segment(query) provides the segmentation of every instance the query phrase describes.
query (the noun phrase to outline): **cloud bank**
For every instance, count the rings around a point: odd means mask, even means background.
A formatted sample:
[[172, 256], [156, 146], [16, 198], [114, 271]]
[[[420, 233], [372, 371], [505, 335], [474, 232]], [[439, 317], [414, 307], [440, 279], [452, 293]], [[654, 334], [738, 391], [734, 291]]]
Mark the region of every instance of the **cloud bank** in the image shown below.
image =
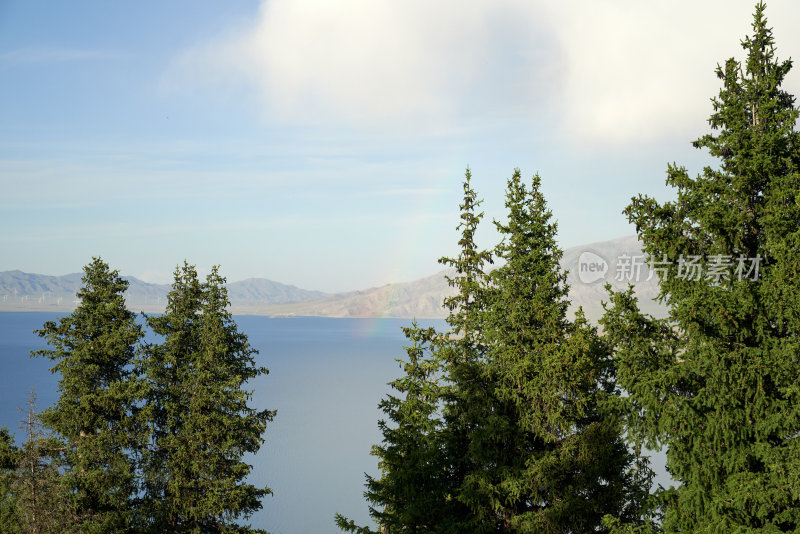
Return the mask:
[[[368, 0], [271, 0], [263, 2], [253, 21], [222, 36], [184, 51], [171, 66], [170, 84], [180, 90], [199, 85], [245, 87], [258, 100], [267, 121], [302, 125], [403, 130], [468, 127], [512, 118], [532, 121], [532, 128], [548, 119], [558, 134], [586, 142], [618, 144], [670, 134], [697, 135], [710, 111], [708, 99], [720, 89], [713, 72], [715, 64], [742, 52], [737, 43], [750, 29], [752, 3], [748, 1], [668, 2], [637, 2], [629, 0], [568, 1], [559, 3], [510, 0], [476, 1]], [[770, 3], [766, 13], [774, 29], [781, 59], [800, 52], [800, 35], [792, 29], [792, 21], [800, 20], [800, 5], [787, 1]], [[792, 77], [788, 89], [796, 91], [798, 85]]]

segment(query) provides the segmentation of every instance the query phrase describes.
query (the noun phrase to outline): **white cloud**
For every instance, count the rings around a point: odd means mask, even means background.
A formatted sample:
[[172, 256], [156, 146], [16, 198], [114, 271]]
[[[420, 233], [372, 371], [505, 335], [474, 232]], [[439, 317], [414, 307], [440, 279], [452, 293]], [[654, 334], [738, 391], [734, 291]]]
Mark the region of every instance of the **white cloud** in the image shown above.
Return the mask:
[[535, 33], [516, 32], [512, 35], [503, 35], [510, 23], [527, 18], [522, 3], [514, 1], [478, 2], [408, 0], [403, 2], [388, 0], [345, 0], [334, 2], [315, 0], [276, 0], [263, 3], [255, 23], [241, 35], [206, 44], [188, 51], [179, 58], [174, 76], [186, 76], [190, 79], [243, 80], [253, 84], [264, 102], [269, 117], [292, 122], [317, 124], [331, 122], [360, 126], [382, 124], [415, 124], [444, 121], [476, 111], [470, 107], [488, 97], [499, 97], [493, 89], [499, 88], [505, 95], [517, 90], [522, 79], [497, 79], [496, 73], [509, 51], [499, 45], [527, 48], [537, 38]]
[[[733, 55], [742, 56], [737, 41], [749, 31], [752, 8], [751, 1], [706, 1], [640, 2], [629, 0], [579, 1], [552, 3], [511, 0], [476, 1], [374, 0], [272, 0], [264, 2], [252, 26], [182, 53], [169, 76], [182, 87], [200, 82], [242, 84], [254, 89], [268, 120], [286, 123], [412, 131], [446, 130], [465, 123], [476, 129], [485, 121], [498, 122], [510, 117], [529, 119], [532, 128], [546, 128], [543, 117], [555, 116], [561, 134], [581, 141], [618, 144], [670, 134], [697, 135], [710, 111], [708, 100], [720, 88], [712, 71], [717, 63]], [[800, 6], [788, 1], [772, 2], [767, 10], [782, 58], [800, 51], [800, 37], [791, 26], [800, 16]]]

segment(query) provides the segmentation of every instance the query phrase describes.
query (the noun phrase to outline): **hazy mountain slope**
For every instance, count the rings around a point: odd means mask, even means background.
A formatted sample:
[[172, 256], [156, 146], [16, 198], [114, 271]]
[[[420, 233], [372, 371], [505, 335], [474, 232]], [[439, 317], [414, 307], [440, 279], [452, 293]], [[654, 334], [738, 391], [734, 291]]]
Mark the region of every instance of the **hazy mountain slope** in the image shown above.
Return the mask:
[[374, 317], [429, 318], [445, 317], [445, 313], [441, 305], [443, 297], [452, 292], [444, 278], [443, 272], [411, 282], [391, 284], [365, 290], [335, 294], [321, 300], [272, 306], [255, 306], [247, 308], [235, 308], [238, 313], [245, 313], [286, 316]]
[[234, 306], [246, 306], [259, 305], [264, 303], [279, 304], [294, 302], [301, 302], [325, 298], [327, 294], [320, 291], [304, 290], [292, 285], [287, 285], [261, 278], [252, 278], [227, 284], [229, 299]]
[[62, 306], [71, 308], [75, 299], [75, 293], [81, 285], [81, 275], [76, 273], [63, 276], [55, 276], [27, 273], [18, 270], [0, 272], [0, 309], [15, 307], [23, 308], [28, 306], [41, 305]]

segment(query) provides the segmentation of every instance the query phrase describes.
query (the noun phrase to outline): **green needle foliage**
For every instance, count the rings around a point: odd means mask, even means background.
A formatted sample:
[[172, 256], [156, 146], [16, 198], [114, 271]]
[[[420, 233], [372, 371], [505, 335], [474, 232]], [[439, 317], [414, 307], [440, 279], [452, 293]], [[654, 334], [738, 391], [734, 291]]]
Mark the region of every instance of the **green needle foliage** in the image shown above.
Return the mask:
[[471, 184], [471, 172], [467, 168], [463, 184], [463, 199], [460, 205], [460, 223], [456, 229], [460, 231], [459, 254], [455, 258], [441, 257], [438, 262], [453, 270], [453, 274], [446, 276], [449, 285], [456, 290], [455, 294], [444, 299], [444, 307], [450, 311], [447, 320], [449, 331], [439, 337], [437, 353], [445, 380], [442, 389], [442, 411], [444, 423], [442, 441], [454, 485], [453, 497], [463, 504], [469, 512], [450, 519], [461, 532], [493, 532], [495, 528], [493, 519], [484, 515], [483, 510], [475, 506], [474, 499], [465, 483], [474, 471], [483, 467], [476, 460], [482, 453], [476, 449], [475, 430], [481, 428], [491, 409], [489, 398], [492, 389], [483, 370], [487, 360], [482, 321], [486, 306], [486, 289], [488, 284], [487, 265], [493, 263], [491, 252], [477, 247], [475, 236], [484, 214], [478, 211], [482, 203]]
[[47, 434], [36, 411], [36, 395], [32, 389], [28, 404], [28, 409], [22, 424], [25, 435], [25, 443], [18, 452], [16, 460], [16, 470], [11, 487], [14, 494], [16, 517], [15, 531], [37, 534], [58, 534], [84, 529], [85, 525], [77, 526], [74, 512], [68, 499], [68, 488], [63, 487], [64, 479], [60, 476], [61, 452], [63, 448], [58, 440]]
[[[482, 216], [468, 169], [464, 183], [458, 257], [439, 260], [454, 271], [447, 279], [456, 292], [444, 302], [449, 311], [447, 334], [414, 326], [405, 332], [412, 342], [404, 367], [405, 375], [391, 384], [406, 397], [389, 396], [380, 406], [392, 423], [379, 422], [384, 440], [373, 449], [383, 473], [380, 479], [367, 478], [367, 498], [376, 506], [369, 510], [383, 532], [487, 532], [552, 533], [604, 531], [603, 518], [608, 515], [637, 524], [642, 499], [650, 482], [650, 472], [637, 463], [621, 439], [622, 425], [610, 349], [579, 312], [575, 322], [567, 320], [567, 287], [559, 263], [561, 253], [556, 244], [556, 227], [541, 195], [538, 175], [528, 189], [521, 181], [518, 169], [509, 181], [507, 193], [508, 222], [496, 225], [504, 240], [492, 253], [476, 247], [475, 235]], [[337, 515], [339, 528], [360, 534], [371, 531]], [[486, 267], [497, 257], [505, 262], [487, 274]]]
[[[662, 528], [668, 532], [783, 532], [800, 530], [800, 366], [800, 255], [800, 137], [795, 127], [798, 114], [793, 97], [781, 88], [792, 62], [776, 60], [773, 36], [764, 15], [765, 5], [759, 2], [755, 10], [752, 35], [741, 42], [747, 56], [743, 64], [731, 58], [716, 69], [723, 86], [714, 100], [710, 122], [713, 132], [693, 142], [719, 161], [719, 167], [707, 167], [693, 179], [682, 166], [669, 165], [667, 183], [676, 189], [678, 200], [661, 204], [646, 196], [636, 197], [624, 212], [635, 225], [648, 255], [667, 264], [660, 276], [661, 297], [670, 309], [669, 321], [657, 321], [640, 313], [631, 292], [613, 295], [603, 324], [615, 347], [621, 386], [630, 393], [630, 432], [640, 439], [667, 446], [668, 469], [681, 485], [661, 495], [667, 511]], [[680, 262], [695, 256], [704, 269], [702, 276], [688, 276]], [[754, 258], [760, 258], [759, 273], [748, 272], [755, 264]]]
[[244, 388], [247, 381], [268, 372], [265, 368], [256, 366], [253, 356], [256, 352], [248, 343], [246, 335], [240, 332], [227, 309], [229, 304], [224, 280], [215, 266], [203, 284], [199, 282], [195, 267], [186, 264], [176, 272], [165, 315], [148, 319], [153, 332], [164, 337], [164, 342], [150, 347], [146, 370], [149, 384], [153, 442], [147, 455], [146, 478], [148, 520], [154, 532], [251, 532], [250, 527], [242, 527], [235, 523], [236, 518], [246, 518], [261, 507], [261, 499], [272, 491], [244, 482], [252, 467], [241, 460], [244, 454], [257, 452], [263, 441], [262, 434], [275, 412], [267, 410], [255, 410], [248, 405], [253, 393]]
[[142, 438], [136, 424], [134, 414], [143, 394], [142, 384], [133, 371], [137, 346], [142, 336], [142, 328], [136, 323], [134, 314], [126, 309], [123, 293], [129, 284], [98, 257], [84, 268], [83, 286], [77, 295], [81, 302], [73, 313], [57, 321], [48, 321], [37, 332], [52, 348], [33, 352], [37, 356], [45, 356], [56, 362], [52, 370], [60, 374], [58, 402], [40, 415], [45, 426], [53, 430], [65, 444], [63, 482], [73, 502], [79, 529], [83, 532], [125, 532], [130, 526], [133, 501], [137, 493], [134, 452]]
[[567, 278], [560, 266], [561, 252], [556, 243], [556, 226], [540, 190], [541, 180], [535, 175], [529, 188], [524, 185], [517, 169], [507, 184], [506, 202], [508, 222], [495, 224], [503, 239], [494, 254], [503, 264], [490, 273], [484, 296], [486, 305], [480, 319], [486, 351], [480, 379], [488, 386], [484, 396], [472, 402], [484, 403], [484, 418], [472, 431], [470, 457], [474, 465], [464, 484], [462, 497], [481, 518], [494, 524], [493, 532], [590, 532], [600, 529], [604, 514], [630, 514], [636, 510], [632, 500], [640, 489], [632, 473], [634, 459], [621, 439], [621, 421], [616, 411], [616, 395], [610, 351], [579, 311], [574, 321], [567, 320]]
[[[18, 450], [7, 431], [0, 432], [0, 524], [3, 532], [255, 532], [235, 522], [261, 508], [261, 499], [271, 491], [245, 482], [252, 468], [242, 460], [245, 454], [257, 452], [263, 441], [261, 436], [275, 412], [250, 408], [253, 393], [245, 389], [246, 382], [268, 372], [256, 364], [246, 336], [239, 331], [230, 313], [225, 281], [214, 267], [204, 283], [199, 282], [195, 268], [186, 264], [177, 270], [165, 315], [147, 319], [154, 333], [163, 337], [163, 343], [142, 346], [143, 328], [137, 324], [135, 315], [126, 309], [123, 294], [129, 284], [97, 257], [84, 270], [83, 286], [78, 293], [80, 303], [73, 313], [59, 320], [46, 322], [38, 334], [46, 339], [50, 348], [32, 353], [56, 361], [53, 371], [61, 373], [58, 402], [37, 417], [32, 402], [26, 426], [27, 442]], [[54, 431], [54, 438], [46, 435], [45, 428]]]

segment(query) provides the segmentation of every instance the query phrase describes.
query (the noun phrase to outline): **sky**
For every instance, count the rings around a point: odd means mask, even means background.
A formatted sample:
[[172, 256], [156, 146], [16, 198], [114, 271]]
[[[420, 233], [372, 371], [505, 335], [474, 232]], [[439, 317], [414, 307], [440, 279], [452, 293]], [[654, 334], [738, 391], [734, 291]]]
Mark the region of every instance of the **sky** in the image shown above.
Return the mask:
[[[458, 207], [464, 170], [469, 166], [486, 214], [479, 240], [486, 248], [496, 244], [491, 222], [504, 217], [504, 185], [517, 166], [527, 178], [538, 172], [564, 249], [635, 233], [621, 212], [639, 192], [667, 201], [674, 196], [664, 185], [667, 163], [677, 162], [695, 174], [712, 161], [689, 143], [707, 131], [712, 98], [720, 89], [715, 66], [730, 57], [743, 58], [740, 41], [751, 29], [753, 2], [715, 0], [702, 2], [457, 0], [308, 0], [140, 2], [0, 0], [0, 269], [58, 275], [77, 272], [96, 255], [123, 273], [156, 283], [169, 283], [174, 266], [187, 260], [204, 273], [217, 264], [230, 282], [258, 276], [308, 289], [337, 292], [412, 280], [438, 272], [437, 257], [457, 254]], [[781, 59], [800, 56], [800, 2], [769, 1], [767, 12]], [[800, 94], [800, 75], [793, 71], [784, 88]]]

